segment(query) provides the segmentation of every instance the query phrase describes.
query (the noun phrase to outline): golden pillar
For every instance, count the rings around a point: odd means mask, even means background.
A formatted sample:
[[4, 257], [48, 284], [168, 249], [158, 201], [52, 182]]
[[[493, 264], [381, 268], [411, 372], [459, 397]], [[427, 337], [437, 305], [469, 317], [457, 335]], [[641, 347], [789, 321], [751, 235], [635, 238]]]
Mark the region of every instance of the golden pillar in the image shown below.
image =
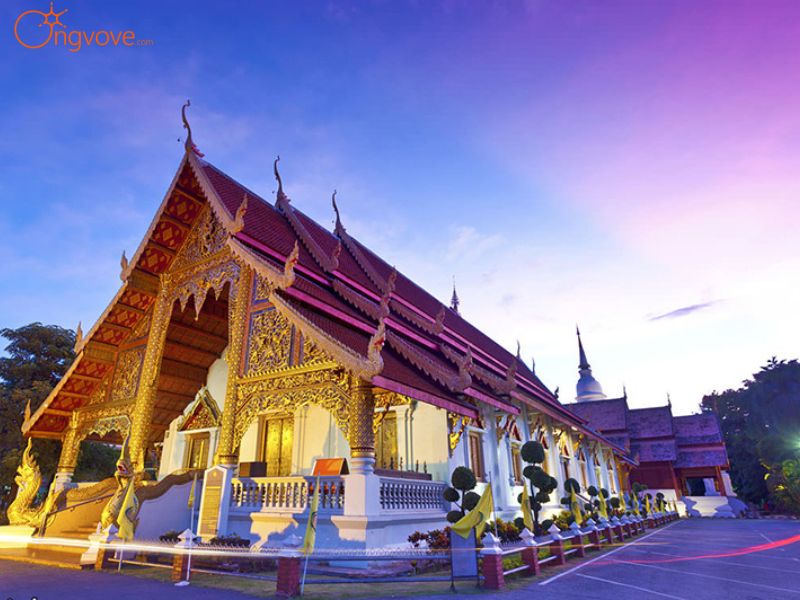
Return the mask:
[[375, 442], [373, 426], [373, 422], [375, 407], [375, 401], [372, 384], [356, 377], [352, 377], [350, 385], [349, 424], [349, 440], [351, 455], [351, 473], [371, 474], [374, 470], [375, 460]]
[[62, 441], [62, 445], [57, 467], [56, 472], [56, 480], [59, 486], [70, 482], [76, 468], [79, 450], [81, 440], [78, 435], [78, 429], [75, 417], [73, 417], [65, 431]]
[[131, 416], [131, 423], [129, 449], [136, 470], [142, 470], [144, 466], [143, 462], [148, 441], [157, 394], [158, 381], [167, 331], [171, 315], [174, 300], [167, 293], [163, 275], [162, 284], [154, 309], [151, 326], [140, 376], [138, 390]]
[[228, 373], [225, 398], [222, 414], [220, 435], [217, 452], [215, 458], [215, 463], [223, 465], [236, 465], [238, 458], [234, 444], [234, 433], [237, 403], [237, 389], [243, 352], [243, 347], [248, 321], [247, 317], [250, 301], [251, 275], [251, 269], [244, 265], [237, 280], [230, 289], [232, 297], [229, 302], [229, 340], [227, 352]]

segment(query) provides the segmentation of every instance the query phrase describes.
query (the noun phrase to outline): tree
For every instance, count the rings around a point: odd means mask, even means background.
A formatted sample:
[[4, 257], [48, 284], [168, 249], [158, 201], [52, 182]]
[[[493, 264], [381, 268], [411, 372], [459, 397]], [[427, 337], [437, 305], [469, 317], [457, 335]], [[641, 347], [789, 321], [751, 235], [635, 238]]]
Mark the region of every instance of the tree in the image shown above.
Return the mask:
[[[37, 322], [15, 329], [1, 329], [0, 334], [10, 342], [5, 349], [7, 356], [0, 359], [0, 490], [10, 491], [13, 485], [13, 479], [25, 445], [20, 431], [26, 407], [30, 402], [31, 413], [37, 409], [66, 371], [74, 357], [75, 333], [54, 325], [47, 326]], [[54, 473], [59, 453], [59, 443], [52, 440], [34, 440], [34, 453], [43, 473]]]
[[800, 484], [797, 479], [800, 475], [790, 464], [784, 469], [785, 461], [797, 461], [800, 441], [800, 363], [796, 360], [780, 360], [773, 358], [738, 389], [712, 393], [702, 399], [701, 409], [716, 413], [721, 425], [731, 465], [730, 475], [736, 493], [745, 500], [758, 504], [768, 500], [787, 511], [800, 513], [800, 499], [788, 492]]

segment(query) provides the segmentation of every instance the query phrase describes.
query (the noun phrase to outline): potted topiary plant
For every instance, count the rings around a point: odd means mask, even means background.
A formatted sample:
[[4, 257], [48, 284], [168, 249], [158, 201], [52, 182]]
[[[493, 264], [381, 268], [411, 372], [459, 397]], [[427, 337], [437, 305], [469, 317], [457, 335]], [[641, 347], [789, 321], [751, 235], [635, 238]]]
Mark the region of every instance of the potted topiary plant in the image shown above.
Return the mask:
[[449, 511], [446, 517], [447, 521], [451, 523], [455, 523], [463, 517], [476, 506], [481, 497], [478, 494], [472, 491], [478, 482], [472, 470], [467, 467], [460, 466], [453, 470], [451, 477], [451, 481], [452, 487], [447, 487], [443, 492], [443, 499], [454, 504], [459, 508]]
[[[520, 450], [520, 455], [523, 461], [527, 464], [523, 470], [523, 476], [526, 481], [523, 485], [529, 485], [529, 501], [534, 523], [534, 533], [539, 533], [541, 528], [539, 522], [539, 518], [542, 505], [550, 501], [550, 495], [557, 487], [557, 481], [552, 477], [540, 466], [545, 460], [545, 451], [543, 445], [536, 441], [529, 441], [524, 444]], [[516, 518], [514, 523], [519, 530], [524, 529], [524, 518]], [[517, 498], [521, 505], [524, 496], [520, 494]]]

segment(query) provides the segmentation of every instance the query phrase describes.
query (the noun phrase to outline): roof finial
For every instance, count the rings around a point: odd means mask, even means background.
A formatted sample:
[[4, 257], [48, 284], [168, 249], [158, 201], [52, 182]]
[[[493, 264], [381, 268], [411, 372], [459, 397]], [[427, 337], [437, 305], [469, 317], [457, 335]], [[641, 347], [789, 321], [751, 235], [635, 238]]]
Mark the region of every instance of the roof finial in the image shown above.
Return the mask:
[[278, 170], [278, 162], [280, 161], [280, 157], [278, 154], [273, 164], [274, 174], [278, 184], [277, 196], [278, 200], [284, 200], [289, 201], [288, 197], [284, 193], [282, 185], [282, 180]]
[[121, 272], [120, 273], [120, 279], [124, 281], [129, 266], [129, 262], [126, 256], [125, 250], [123, 250], [122, 255], [120, 261]]
[[536, 364], [535, 366], [535, 361], [534, 357], [531, 357], [531, 371], [534, 375], [535, 374]]
[[186, 114], [186, 108], [191, 106], [190, 100], [188, 99], [183, 105], [181, 111], [183, 126], [187, 131], [187, 136], [184, 144], [186, 152], [192, 152], [201, 157], [205, 156], [199, 150], [193, 142], [192, 133]]
[[671, 401], [670, 393], [668, 391], [667, 393], [667, 402], [669, 407], [671, 407], [672, 406]]
[[591, 369], [586, 356], [584, 349], [582, 345], [581, 336], [578, 325], [576, 323], [576, 333], [578, 338], [579, 348], [579, 369]]
[[519, 340], [517, 340], [517, 344], [516, 357], [521, 360], [521, 345]]
[[337, 190], [335, 189], [332, 195], [332, 203], [333, 209], [335, 213], [336, 218], [334, 231], [337, 233], [344, 230], [340, 217], [339, 210], [336, 201]]
[[31, 414], [31, 403], [30, 398], [28, 398], [24, 411], [24, 418], [23, 423], [24, 423], [30, 420]]
[[80, 346], [83, 340], [82, 324], [79, 320], [79, 322], [76, 329], [74, 349], [76, 353]]
[[626, 399], [627, 399], [627, 391], [626, 386], [627, 385], [623, 384], [623, 398]]
[[456, 314], [460, 314], [459, 310], [460, 302], [456, 289], [455, 276], [453, 276], [453, 291], [451, 299], [451, 303], [450, 307]]

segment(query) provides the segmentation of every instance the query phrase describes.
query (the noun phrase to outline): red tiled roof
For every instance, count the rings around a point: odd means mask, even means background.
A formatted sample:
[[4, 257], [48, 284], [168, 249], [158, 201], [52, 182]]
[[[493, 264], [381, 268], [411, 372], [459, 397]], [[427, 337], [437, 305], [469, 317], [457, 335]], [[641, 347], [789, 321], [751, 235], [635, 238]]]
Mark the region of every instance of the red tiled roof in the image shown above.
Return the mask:
[[679, 446], [699, 445], [706, 444], [723, 443], [722, 435], [719, 424], [716, 417], [713, 413], [704, 413], [700, 414], [674, 417], [674, 423], [676, 436], [676, 440]]
[[628, 412], [628, 421], [631, 438], [638, 439], [656, 438], [668, 436], [674, 436], [671, 410], [669, 406], [659, 407], [637, 409], [633, 409]]
[[[336, 229], [339, 235], [330, 232], [293, 206], [288, 200], [281, 200], [279, 209], [208, 163], [201, 163], [203, 172], [231, 215], [235, 214], [246, 193], [249, 199], [243, 230], [236, 237], [258, 251], [262, 257], [279, 265], [299, 240], [298, 276], [292, 287], [312, 297], [333, 311], [376, 327], [378, 304], [394, 268], [344, 231]], [[514, 362], [516, 387], [534, 402], [540, 402], [566, 415], [570, 415], [525, 364], [403, 275], [397, 272], [387, 322], [392, 356], [410, 368], [402, 373], [414, 372], [433, 382], [439, 394], [444, 388], [451, 397], [459, 393], [451, 383], [459, 377], [458, 368], [445, 358], [438, 348], [439, 344], [449, 344], [462, 353], [467, 346], [471, 347], [476, 367], [503, 380]], [[475, 376], [471, 388], [509, 406], [509, 400], [502, 398], [479, 376]], [[433, 332], [437, 314], [444, 309], [443, 332]], [[345, 340], [349, 324], [341, 323], [337, 339]], [[337, 253], [337, 245], [341, 245], [335, 270], [327, 262]], [[364, 354], [367, 337], [365, 332], [358, 337]], [[295, 302], [298, 298], [291, 288], [285, 294]], [[323, 318], [318, 305], [314, 310], [318, 318]], [[328, 321], [319, 326], [333, 327]], [[396, 374], [402, 372], [395, 366]]]
[[626, 431], [628, 428], [628, 422], [627, 415], [629, 411], [626, 398], [618, 398], [616, 399], [610, 399], [576, 403], [572, 403], [565, 405], [568, 409], [586, 420], [594, 428], [604, 433], [620, 431]]
[[708, 467], [713, 467], [718, 466], [723, 467], [727, 467], [728, 463], [728, 459], [725, 447], [719, 448], [711, 448], [692, 450], [694, 451], [679, 450], [675, 461], [674, 466], [678, 468]]
[[640, 439], [631, 441], [631, 452], [640, 462], [674, 461], [677, 456], [677, 448], [674, 439], [658, 440], [646, 440]]

